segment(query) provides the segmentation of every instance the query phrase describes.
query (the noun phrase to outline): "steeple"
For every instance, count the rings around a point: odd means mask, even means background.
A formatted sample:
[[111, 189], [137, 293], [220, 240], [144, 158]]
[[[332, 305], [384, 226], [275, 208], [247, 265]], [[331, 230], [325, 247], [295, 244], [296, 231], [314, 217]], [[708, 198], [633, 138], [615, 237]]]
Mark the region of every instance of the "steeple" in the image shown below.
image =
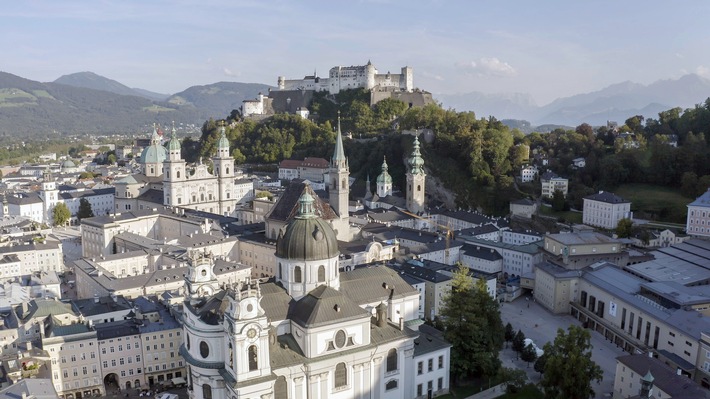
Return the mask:
[[368, 200], [372, 198], [371, 184], [370, 180], [369, 173], [367, 174], [366, 185], [366, 190], [364, 198], [366, 200]]
[[348, 168], [348, 161], [346, 157], [345, 158], [343, 143], [341, 130], [340, 119], [340, 111], [338, 111], [338, 122], [336, 140], [336, 144], [333, 156], [331, 162], [331, 167], [336, 168]]
[[307, 192], [305, 190], [299, 199], [299, 211], [296, 217], [302, 219], [315, 217], [316, 216], [313, 209], [313, 204], [314, 200], [312, 196]]
[[161, 140], [160, 136], [157, 131], [157, 126], [154, 122], [153, 127], [154, 129], [151, 138], [151, 145], [159, 145]]
[[420, 149], [420, 144], [418, 139], [419, 138], [415, 136], [414, 144], [414, 148], [411, 156], [408, 162], [410, 167], [410, 173], [415, 174], [424, 174], [423, 169], [424, 161], [421, 156]]
[[388, 166], [386, 161], [386, 157], [383, 157], [382, 172], [377, 178], [376, 184], [377, 186], [377, 195], [382, 198], [392, 194], [392, 179], [388, 171]]
[[224, 121], [220, 121], [220, 137], [218, 143], [217, 156], [223, 158], [229, 157], [229, 148], [230, 146], [229, 141], [226, 136], [225, 130]]
[[168, 144], [168, 150], [169, 160], [173, 161], [174, 160], [180, 160], [181, 154], [181, 145], [179, 141], [176, 136], [176, 130], [174, 120], [171, 133], [171, 138]]

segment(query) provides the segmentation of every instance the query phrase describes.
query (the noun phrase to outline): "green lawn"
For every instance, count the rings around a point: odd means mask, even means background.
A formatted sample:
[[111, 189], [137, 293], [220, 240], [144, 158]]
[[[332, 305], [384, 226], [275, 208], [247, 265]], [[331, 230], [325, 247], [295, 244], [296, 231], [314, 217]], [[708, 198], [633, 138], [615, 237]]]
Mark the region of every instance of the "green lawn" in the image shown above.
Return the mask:
[[685, 223], [686, 219], [687, 205], [694, 200], [685, 197], [680, 194], [678, 189], [661, 186], [634, 183], [620, 186], [613, 192], [623, 198], [632, 202], [631, 207], [635, 217], [646, 219], [678, 223]]
[[541, 215], [550, 216], [557, 218], [564, 218], [566, 222], [578, 223], [582, 223], [582, 213], [578, 212], [568, 211], [556, 212], [550, 207], [548, 207], [543, 205], [538, 208]]

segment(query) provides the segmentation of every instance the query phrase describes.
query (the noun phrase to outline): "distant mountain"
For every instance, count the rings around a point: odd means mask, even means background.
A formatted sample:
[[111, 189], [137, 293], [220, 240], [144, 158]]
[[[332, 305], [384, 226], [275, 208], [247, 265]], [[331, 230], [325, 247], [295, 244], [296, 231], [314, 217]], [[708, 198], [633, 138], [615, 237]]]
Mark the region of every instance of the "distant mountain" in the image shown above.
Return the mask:
[[526, 94], [506, 95], [495, 95], [476, 93], [449, 95], [441, 95], [437, 97], [447, 107], [452, 107], [459, 111], [472, 110], [480, 117], [492, 115], [499, 119], [524, 119], [536, 124], [550, 124], [576, 126], [585, 122], [594, 125], [603, 125], [609, 120], [621, 123], [631, 116], [657, 117], [658, 112], [675, 107], [687, 108], [703, 102], [710, 96], [710, 81], [695, 74], [690, 74], [677, 79], [660, 80], [648, 85], [644, 85], [627, 81], [612, 85], [597, 91], [557, 99], [547, 105], [539, 107]]
[[163, 101], [167, 100], [170, 96], [169, 94], [156, 93], [148, 90], [137, 88], [132, 88], [133, 91], [137, 93], [141, 96], [152, 100], [159, 101]]
[[[153, 123], [168, 124], [172, 122], [201, 126], [204, 121], [210, 118], [225, 118], [232, 110], [241, 106], [243, 100], [255, 98], [260, 91], [268, 91], [267, 85], [222, 82], [212, 85], [189, 88], [178, 95], [170, 97], [170, 101], [157, 101], [133, 94], [119, 94], [115, 91], [133, 90], [115, 81], [90, 73], [66, 75], [54, 82], [43, 83], [30, 80], [8, 73], [0, 72], [0, 135], [42, 134], [51, 133], [85, 133], [140, 132]], [[79, 84], [88, 85], [93, 83], [96, 88], [78, 87]]]
[[259, 93], [267, 95], [269, 90], [272, 86], [254, 83], [222, 82], [201, 86], [193, 86], [183, 91], [170, 96], [167, 100], [168, 103], [178, 106], [190, 105], [207, 112], [211, 115], [221, 117], [229, 115], [232, 110], [240, 108], [244, 99], [256, 99]]
[[512, 118], [519, 119], [527, 119], [534, 114], [538, 107], [534, 100], [529, 94], [523, 93], [511, 93], [489, 94], [478, 92], [470, 92], [472, 93], [452, 94], [437, 94], [433, 96], [443, 104], [444, 108], [450, 108], [460, 112], [463, 111], [474, 111], [477, 117], [483, 117], [494, 116], [498, 119]]

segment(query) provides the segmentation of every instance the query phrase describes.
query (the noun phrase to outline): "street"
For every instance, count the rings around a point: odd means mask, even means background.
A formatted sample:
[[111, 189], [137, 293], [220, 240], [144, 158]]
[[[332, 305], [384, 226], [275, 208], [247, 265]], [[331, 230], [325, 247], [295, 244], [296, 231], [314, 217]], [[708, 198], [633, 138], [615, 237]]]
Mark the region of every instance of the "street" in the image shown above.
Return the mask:
[[[527, 338], [531, 338], [538, 347], [542, 348], [548, 342], [554, 341], [557, 334], [557, 329], [561, 328], [566, 331], [569, 324], [582, 325], [570, 315], [554, 315], [532, 300], [526, 300], [526, 296], [519, 298], [514, 302], [501, 304], [501, 316], [504, 325], [510, 322], [516, 332], [519, 328]], [[592, 360], [603, 369], [603, 381], [599, 384], [593, 382], [592, 386], [596, 394], [595, 398], [606, 398], [611, 397], [616, 366], [616, 357], [624, 354], [623, 350], [611, 342], [605, 340], [603, 336], [591, 330]], [[538, 383], [540, 379], [539, 373], [535, 372], [532, 364], [527, 368], [526, 363], [521, 360], [515, 360], [515, 352], [510, 349], [501, 350], [500, 358], [506, 368], [515, 366], [528, 372], [528, 376], [532, 382]]]

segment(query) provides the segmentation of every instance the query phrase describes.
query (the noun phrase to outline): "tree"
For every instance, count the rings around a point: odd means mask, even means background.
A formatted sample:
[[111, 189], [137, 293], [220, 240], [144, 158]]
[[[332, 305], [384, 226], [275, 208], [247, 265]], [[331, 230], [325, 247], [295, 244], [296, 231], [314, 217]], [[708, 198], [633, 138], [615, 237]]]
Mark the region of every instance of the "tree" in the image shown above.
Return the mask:
[[565, 208], [565, 197], [561, 190], [557, 189], [553, 192], [552, 205], [552, 207], [554, 211], [559, 212], [563, 211]]
[[542, 375], [544, 372], [545, 367], [547, 359], [547, 354], [543, 352], [543, 355], [537, 358], [537, 359], [534, 364], [534, 370], [538, 372]]
[[506, 347], [507, 347], [507, 343], [513, 341], [513, 340], [515, 336], [515, 332], [511, 324], [512, 323], [507, 323], [505, 327], [505, 333], [504, 338], [506, 343]]
[[85, 198], [81, 198], [80, 200], [79, 207], [77, 214], [77, 218], [81, 220], [81, 219], [93, 217], [94, 215], [90, 202]]
[[619, 238], [627, 238], [631, 236], [633, 227], [633, 221], [628, 218], [623, 218], [618, 221], [616, 229], [616, 233]]
[[497, 302], [488, 293], [484, 279], [479, 279], [475, 285], [466, 265], [459, 264], [458, 268], [452, 275], [451, 291], [445, 296], [443, 305], [440, 315], [444, 331], [444, 336], [453, 346], [451, 353], [451, 371], [455, 378], [464, 377], [474, 374], [488, 376], [495, 376], [500, 368], [500, 362], [498, 355], [503, 343], [504, 331]]
[[107, 161], [109, 165], [112, 165], [116, 163], [117, 159], [116, 160], [116, 155], [113, 153], [109, 153], [107, 157]]
[[521, 359], [527, 363], [528, 368], [529, 368], [529, 364], [530, 362], [534, 362], [537, 358], [537, 352], [531, 341], [528, 345], [526, 345], [520, 354]]
[[590, 332], [576, 325], [571, 325], [566, 332], [560, 328], [553, 343], [545, 344], [544, 351], [547, 358], [544, 369], [544, 373], [540, 384], [544, 387], [547, 398], [556, 399], [584, 399], [594, 396], [595, 393], [591, 386], [591, 381], [601, 382], [603, 375], [601, 368], [591, 359], [592, 351]]
[[518, 330], [518, 331], [513, 339], [512, 344], [512, 346], [513, 350], [519, 353], [524, 349], [525, 345], [524, 343], [525, 337], [524, 333], [520, 330]]
[[63, 226], [67, 224], [71, 217], [71, 213], [67, 207], [62, 201], [56, 205], [52, 211], [52, 216], [55, 226]]

